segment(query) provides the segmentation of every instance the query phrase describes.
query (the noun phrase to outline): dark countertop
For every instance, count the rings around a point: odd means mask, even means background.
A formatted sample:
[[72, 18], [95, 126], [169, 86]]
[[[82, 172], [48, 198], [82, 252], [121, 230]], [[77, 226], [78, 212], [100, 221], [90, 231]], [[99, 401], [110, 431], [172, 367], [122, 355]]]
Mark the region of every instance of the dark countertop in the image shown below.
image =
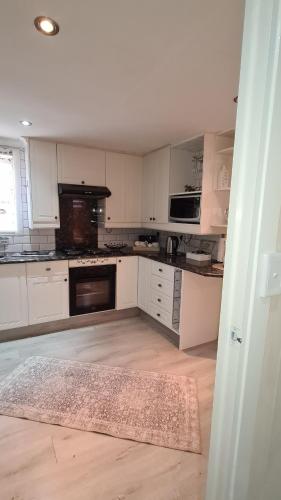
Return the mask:
[[118, 257], [135, 255], [145, 257], [157, 262], [173, 266], [183, 270], [195, 273], [203, 276], [223, 278], [223, 271], [213, 268], [212, 264], [201, 266], [188, 263], [184, 255], [170, 256], [162, 252], [157, 253], [155, 252], [151, 253], [147, 252], [136, 252], [129, 248], [124, 250], [111, 252], [105, 250], [104, 253], [94, 256], [89, 255], [79, 256], [68, 256], [59, 251], [48, 254], [32, 256], [27, 255], [21, 256], [13, 253], [4, 255], [5, 257], [0, 258], [0, 264], [24, 263], [33, 262], [38, 262], [62, 260], [72, 260], [86, 258]]

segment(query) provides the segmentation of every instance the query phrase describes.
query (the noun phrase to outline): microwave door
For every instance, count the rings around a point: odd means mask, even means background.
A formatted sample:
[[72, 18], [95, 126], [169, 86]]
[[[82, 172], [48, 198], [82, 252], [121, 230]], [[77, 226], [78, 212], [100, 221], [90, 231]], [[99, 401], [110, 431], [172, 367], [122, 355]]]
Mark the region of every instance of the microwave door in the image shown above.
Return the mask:
[[184, 196], [182, 197], [171, 197], [170, 202], [170, 214], [169, 219], [176, 222], [195, 223], [200, 223], [200, 196]]

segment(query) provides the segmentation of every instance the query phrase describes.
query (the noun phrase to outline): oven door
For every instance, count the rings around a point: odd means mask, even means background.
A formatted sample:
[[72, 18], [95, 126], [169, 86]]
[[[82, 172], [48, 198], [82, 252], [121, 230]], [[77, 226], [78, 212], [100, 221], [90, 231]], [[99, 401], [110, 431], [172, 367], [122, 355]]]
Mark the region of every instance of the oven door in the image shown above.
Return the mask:
[[200, 224], [200, 214], [201, 194], [195, 195], [190, 195], [184, 194], [182, 195], [170, 196], [169, 209], [169, 221], [174, 222]]
[[69, 268], [70, 294], [70, 314], [71, 316], [95, 312], [113, 309], [115, 308], [115, 294], [116, 272], [116, 265], [102, 265], [100, 266]]

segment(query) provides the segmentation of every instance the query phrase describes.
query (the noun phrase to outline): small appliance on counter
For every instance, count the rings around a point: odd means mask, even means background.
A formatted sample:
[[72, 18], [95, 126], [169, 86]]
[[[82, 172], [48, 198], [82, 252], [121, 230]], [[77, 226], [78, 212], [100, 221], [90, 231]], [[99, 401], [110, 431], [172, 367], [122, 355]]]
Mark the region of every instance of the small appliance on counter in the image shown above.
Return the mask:
[[167, 238], [166, 245], [166, 253], [169, 255], [175, 255], [177, 254], [177, 250], [179, 245], [179, 241], [178, 237], [174, 236], [170, 236]]
[[138, 240], [134, 242], [133, 250], [138, 252], [142, 251], [147, 252], [160, 252], [160, 246], [158, 240], [158, 236], [156, 235], [149, 235], [145, 234], [147, 235], [139, 235]]
[[191, 264], [197, 265], [198, 266], [202, 266], [209, 265], [211, 262], [211, 255], [198, 251], [194, 251], [196, 252], [186, 252], [186, 261]]
[[156, 242], [150, 243], [146, 241], [142, 241], [138, 240], [134, 242], [133, 250], [135, 251], [142, 252], [140, 251], [149, 252], [160, 252], [160, 247], [159, 242]]

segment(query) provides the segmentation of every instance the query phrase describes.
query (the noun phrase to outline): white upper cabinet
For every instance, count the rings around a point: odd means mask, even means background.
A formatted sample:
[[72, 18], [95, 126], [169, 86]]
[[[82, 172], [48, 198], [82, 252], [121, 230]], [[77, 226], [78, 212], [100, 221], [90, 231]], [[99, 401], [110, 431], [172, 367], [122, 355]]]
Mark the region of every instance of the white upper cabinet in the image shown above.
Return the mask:
[[142, 215], [142, 221], [151, 225], [164, 224], [168, 224], [168, 209], [169, 191], [170, 169], [170, 147], [166, 147], [148, 154], [144, 157], [143, 180], [143, 192]]
[[28, 325], [27, 285], [26, 280], [26, 268], [25, 264], [16, 264], [2, 264], [0, 267], [0, 330], [15, 328]]
[[106, 153], [106, 185], [111, 192], [111, 196], [106, 199], [106, 210], [105, 223], [106, 227], [135, 227], [140, 226], [141, 222], [142, 185], [142, 158], [131, 155], [115, 153]]
[[75, 184], [83, 184], [93, 186], [105, 186], [105, 152], [103, 151], [90, 148], [76, 146], [64, 144], [57, 144], [58, 166], [58, 177], [60, 183]]
[[56, 144], [54, 143], [31, 139], [27, 140], [26, 154], [28, 189], [28, 198], [29, 224], [31, 228], [55, 228], [59, 226], [58, 178]]
[[117, 272], [116, 295], [116, 308], [117, 310], [135, 307], [138, 305], [138, 256], [128, 256], [124, 257], [117, 258]]

